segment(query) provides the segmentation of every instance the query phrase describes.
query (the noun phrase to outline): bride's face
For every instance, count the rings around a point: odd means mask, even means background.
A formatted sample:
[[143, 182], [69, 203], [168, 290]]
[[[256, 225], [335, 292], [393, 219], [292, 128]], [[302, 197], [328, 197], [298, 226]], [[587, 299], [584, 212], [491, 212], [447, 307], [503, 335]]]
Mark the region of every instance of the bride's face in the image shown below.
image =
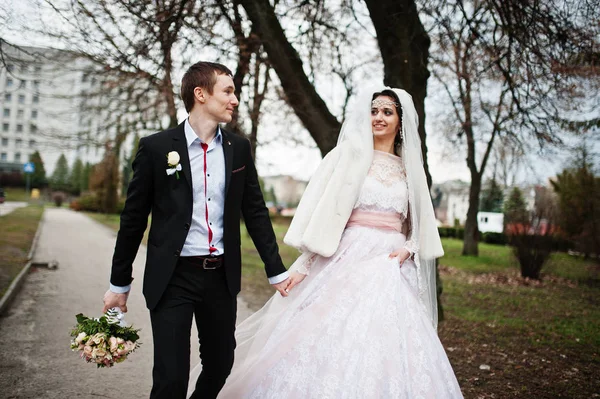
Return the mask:
[[389, 138], [393, 141], [395, 136], [398, 131], [400, 124], [399, 116], [396, 108], [394, 104], [395, 100], [388, 96], [378, 96], [372, 103], [371, 113], [372, 131], [373, 135], [381, 139]]

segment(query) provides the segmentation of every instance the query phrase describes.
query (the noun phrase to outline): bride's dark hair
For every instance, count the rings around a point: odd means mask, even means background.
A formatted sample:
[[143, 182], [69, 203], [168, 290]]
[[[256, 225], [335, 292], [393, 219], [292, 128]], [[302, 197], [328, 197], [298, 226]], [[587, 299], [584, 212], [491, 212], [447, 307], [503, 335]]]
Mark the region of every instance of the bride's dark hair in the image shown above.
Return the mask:
[[399, 157], [401, 155], [400, 150], [402, 143], [402, 136], [401, 132], [402, 126], [402, 109], [400, 103], [399, 97], [394, 91], [389, 89], [385, 89], [380, 92], [375, 92], [372, 97], [372, 101], [381, 96], [386, 96], [392, 98], [395, 103], [396, 103], [395, 107], [399, 118], [399, 130], [396, 135], [394, 141], [394, 150]]

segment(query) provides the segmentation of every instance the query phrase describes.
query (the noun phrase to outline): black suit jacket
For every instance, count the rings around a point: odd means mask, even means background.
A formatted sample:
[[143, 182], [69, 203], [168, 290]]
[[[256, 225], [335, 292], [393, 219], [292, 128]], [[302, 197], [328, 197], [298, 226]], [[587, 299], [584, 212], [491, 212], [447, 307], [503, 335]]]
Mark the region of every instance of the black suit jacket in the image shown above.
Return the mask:
[[[129, 185], [124, 209], [121, 214], [120, 223], [112, 264], [111, 283], [117, 286], [129, 285], [132, 280], [132, 266], [145, 230], [150, 212], [152, 216], [148, 245], [143, 290], [148, 308], [153, 309], [158, 303], [170, 280], [186, 238], [192, 218], [192, 179], [187, 145], [183, 123], [176, 127], [141, 139], [133, 166], [133, 177]], [[286, 271], [279, 255], [275, 236], [260, 188], [249, 141], [240, 136], [221, 130], [223, 135], [223, 146], [225, 161], [225, 199], [223, 219], [224, 233], [224, 264], [230, 294], [236, 295], [241, 289], [240, 214], [243, 214], [247, 229], [265, 265], [268, 278]], [[167, 155], [171, 150], [179, 153], [182, 169], [177, 180], [176, 175], [167, 175]]]

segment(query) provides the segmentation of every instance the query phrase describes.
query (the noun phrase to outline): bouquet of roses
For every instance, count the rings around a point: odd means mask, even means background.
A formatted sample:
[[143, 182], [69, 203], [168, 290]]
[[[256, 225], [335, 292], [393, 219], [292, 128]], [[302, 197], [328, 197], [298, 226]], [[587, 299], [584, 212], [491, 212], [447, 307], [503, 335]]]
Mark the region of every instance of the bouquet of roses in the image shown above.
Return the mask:
[[80, 352], [80, 357], [91, 363], [95, 363], [98, 368], [103, 367], [111, 367], [116, 363], [120, 363], [124, 361], [130, 353], [139, 347], [140, 343], [136, 342], [139, 340], [138, 330], [126, 325], [123, 319], [123, 313], [117, 308], [113, 308], [100, 318], [89, 318], [80, 313], [76, 315], [77, 320], [77, 324], [70, 334], [74, 338], [71, 342], [71, 350]]

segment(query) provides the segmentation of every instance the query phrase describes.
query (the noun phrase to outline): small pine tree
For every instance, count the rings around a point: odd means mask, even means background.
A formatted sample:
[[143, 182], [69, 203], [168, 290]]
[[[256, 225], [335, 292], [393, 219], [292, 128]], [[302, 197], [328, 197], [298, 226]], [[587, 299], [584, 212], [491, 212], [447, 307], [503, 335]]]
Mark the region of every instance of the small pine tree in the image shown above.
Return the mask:
[[521, 191], [518, 187], [514, 187], [511, 192], [507, 200], [504, 204], [504, 221], [507, 226], [512, 224], [517, 226], [526, 223], [528, 220], [528, 213], [525, 200]]
[[69, 184], [71, 188], [71, 192], [75, 195], [79, 195], [84, 188], [82, 186], [82, 182], [84, 170], [84, 164], [78, 157], [73, 165], [69, 179]]
[[480, 203], [480, 211], [487, 212], [503, 212], [503, 207], [504, 195], [502, 190], [493, 177], [487, 182], [487, 186], [482, 192], [482, 197]]
[[80, 186], [82, 192], [90, 190], [89, 185], [90, 176], [91, 174], [93, 169], [93, 165], [88, 162], [85, 165], [81, 178]]
[[35, 167], [35, 171], [31, 174], [31, 188], [41, 188], [45, 187], [48, 183], [46, 176], [46, 172], [44, 166], [44, 164], [39, 151], [36, 151], [30, 155], [29, 161], [33, 163]]
[[69, 183], [69, 168], [67, 160], [63, 153], [58, 160], [55, 168], [51, 178], [50, 185], [53, 190], [58, 191], [69, 191], [70, 186]]

